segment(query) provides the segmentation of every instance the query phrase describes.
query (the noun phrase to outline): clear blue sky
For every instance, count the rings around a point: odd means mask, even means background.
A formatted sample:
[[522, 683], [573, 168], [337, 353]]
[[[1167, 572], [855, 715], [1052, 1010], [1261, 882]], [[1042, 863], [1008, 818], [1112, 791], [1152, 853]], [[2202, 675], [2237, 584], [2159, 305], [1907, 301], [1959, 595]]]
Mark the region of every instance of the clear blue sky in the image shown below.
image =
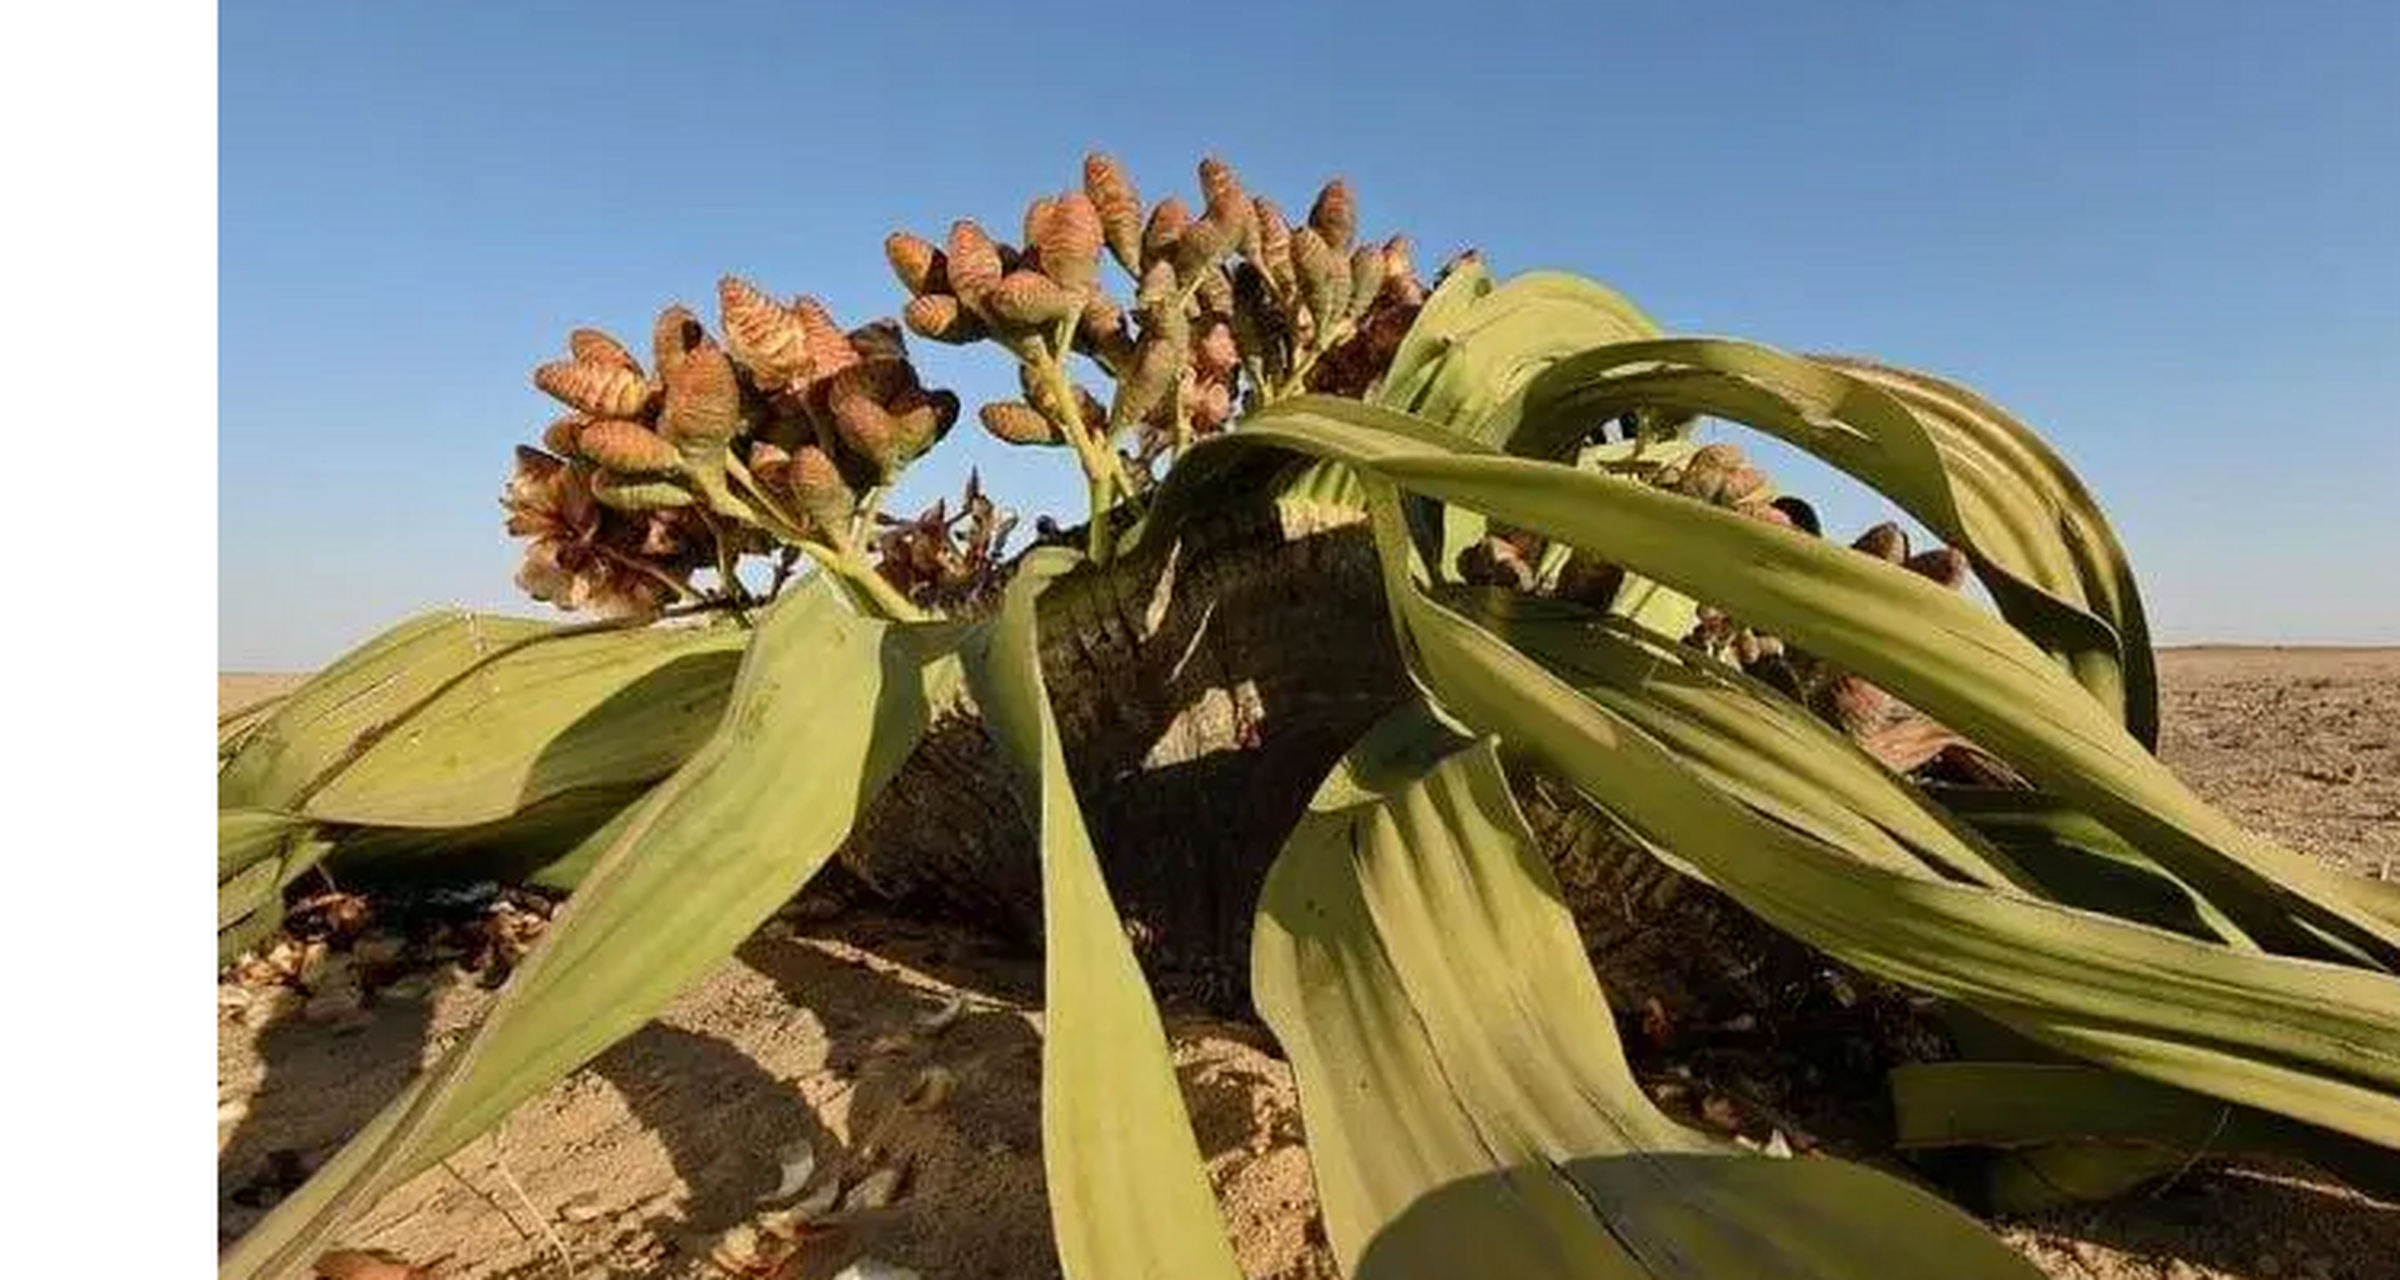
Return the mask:
[[[1541, 266], [1585, 272], [1623, 289], [1673, 329], [1872, 355], [1965, 379], [2045, 431], [2094, 484], [2128, 543], [2163, 641], [2400, 642], [2400, 3], [2133, 3], [1578, 5], [945, 5], [350, 3], [229, 4], [220, 10], [220, 667], [314, 666], [410, 612], [451, 602], [524, 613], [495, 499], [511, 450], [552, 416], [527, 374], [583, 322], [641, 341], [658, 306], [682, 299], [713, 318], [713, 281], [730, 269], [777, 293], [817, 293], [849, 324], [898, 309], [879, 241], [895, 226], [935, 234], [957, 215], [1013, 228], [1028, 197], [1073, 184], [1087, 148], [1123, 158], [1147, 194], [1193, 190], [1192, 163], [1213, 151], [1291, 210], [1334, 172], [1352, 180], [1367, 231], [1410, 233], [1426, 266], [1475, 245], [1505, 274]], [[918, 475], [914, 497], [954, 486], [972, 464], [1019, 506], [1072, 514], [1081, 497], [1057, 455], [1012, 456], [967, 423]], [[974, 405], [1013, 381], [992, 352], [934, 349], [922, 363]]]

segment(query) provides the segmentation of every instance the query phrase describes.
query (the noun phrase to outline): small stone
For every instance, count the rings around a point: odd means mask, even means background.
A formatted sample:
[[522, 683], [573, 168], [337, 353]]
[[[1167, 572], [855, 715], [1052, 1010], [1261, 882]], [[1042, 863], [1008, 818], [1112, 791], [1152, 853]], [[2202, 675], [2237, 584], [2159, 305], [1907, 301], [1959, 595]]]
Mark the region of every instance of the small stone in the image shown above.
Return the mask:
[[558, 1211], [559, 1218], [569, 1223], [579, 1224], [594, 1221], [606, 1215], [595, 1194], [586, 1192], [573, 1197], [561, 1205]]
[[875, 1170], [864, 1177], [842, 1198], [841, 1207], [844, 1212], [855, 1212], [886, 1207], [897, 1199], [903, 1179], [903, 1171], [896, 1167], [887, 1166]]

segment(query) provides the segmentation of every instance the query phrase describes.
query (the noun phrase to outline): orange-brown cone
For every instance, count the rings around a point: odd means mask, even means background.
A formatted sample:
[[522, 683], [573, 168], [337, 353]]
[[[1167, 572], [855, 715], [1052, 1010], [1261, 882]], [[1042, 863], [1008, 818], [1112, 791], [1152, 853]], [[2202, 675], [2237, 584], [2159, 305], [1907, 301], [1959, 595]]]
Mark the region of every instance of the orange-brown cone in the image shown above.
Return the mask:
[[1061, 445], [1065, 440], [1055, 423], [1029, 405], [1018, 401], [1001, 401], [985, 404], [979, 411], [979, 420], [992, 435], [1009, 444], [1025, 446]]
[[660, 434], [682, 447], [724, 445], [740, 431], [741, 392], [733, 366], [723, 351], [715, 346], [702, 346], [687, 353], [673, 368], [667, 379], [665, 400], [660, 415]]
[[647, 476], [672, 474], [680, 468], [682, 457], [674, 445], [642, 424], [620, 419], [604, 419], [588, 423], [578, 434], [576, 444], [578, 455], [609, 471], [628, 476]]
[[1112, 158], [1100, 152], [1086, 156], [1084, 164], [1084, 189], [1102, 226], [1104, 240], [1111, 253], [1127, 272], [1139, 272], [1142, 258], [1142, 205], [1138, 192], [1121, 166]]
[[619, 366], [576, 361], [546, 363], [535, 370], [534, 383], [539, 389], [574, 408], [598, 417], [633, 417], [639, 415], [649, 397], [649, 387], [640, 375]]
[[718, 287], [721, 321], [731, 356], [750, 370], [761, 389], [772, 391], [806, 379], [810, 373], [810, 359], [804, 333], [798, 321], [787, 308], [740, 278], [728, 275], [721, 278]]
[[957, 297], [947, 294], [928, 294], [913, 299], [903, 308], [902, 319], [909, 330], [929, 339], [952, 344], [966, 344], [990, 336], [982, 321], [966, 309]]
[[1356, 233], [1356, 211], [1350, 191], [1343, 179], [1335, 178], [1327, 183], [1318, 196], [1309, 213], [1308, 222], [1334, 251], [1347, 255], [1353, 246]]
[[940, 249], [922, 238], [904, 231], [895, 231], [885, 238], [886, 257], [899, 281], [914, 295], [948, 291], [946, 261]]
[[629, 351], [608, 334], [594, 328], [576, 328], [569, 335], [569, 348], [572, 358], [578, 362], [617, 366], [639, 375], [643, 372], [638, 362]]

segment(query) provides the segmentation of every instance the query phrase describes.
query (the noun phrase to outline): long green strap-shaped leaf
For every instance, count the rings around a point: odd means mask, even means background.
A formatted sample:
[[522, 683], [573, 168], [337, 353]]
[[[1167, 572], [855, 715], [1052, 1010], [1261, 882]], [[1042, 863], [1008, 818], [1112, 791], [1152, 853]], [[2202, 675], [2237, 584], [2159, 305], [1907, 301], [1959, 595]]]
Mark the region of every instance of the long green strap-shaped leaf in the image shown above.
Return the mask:
[[1993, 890], [1918, 878], [1865, 862], [1743, 805], [1690, 774], [1665, 748], [1488, 632], [1402, 584], [1401, 610], [1424, 677], [1437, 698], [1471, 724], [1528, 752], [1648, 841], [1698, 866], [1710, 881], [1773, 925], [1853, 965], [1904, 985], [1961, 1001], [2029, 1036], [2087, 1059], [2400, 1149], [2400, 982], [2385, 974], [2201, 943], [2172, 933]]
[[2240, 829], [2200, 800], [2045, 655], [2008, 626], [1919, 575], [1797, 532], [1731, 514], [1639, 483], [1547, 463], [1470, 453], [1417, 427], [1386, 430], [1390, 413], [1314, 396], [1273, 406], [1247, 420], [1244, 430], [1202, 448], [1277, 446], [1338, 458], [1410, 491], [1471, 507], [1520, 527], [1588, 549], [1782, 636], [1873, 681], [2001, 756], [2038, 784], [2075, 802], [2197, 887], [2262, 944], [2295, 954], [2371, 958], [2384, 967], [2400, 966], [2400, 928], [2357, 901], [2340, 875]]
[[563, 636], [509, 652], [411, 709], [401, 730], [383, 732], [316, 789], [302, 809], [327, 821], [376, 826], [455, 827], [494, 821], [551, 797], [582, 788], [618, 786], [667, 776], [705, 740], [723, 711], [749, 632], [728, 623], [706, 627], [656, 628]]
[[691, 980], [721, 959], [822, 867], [958, 688], [954, 626], [902, 628], [860, 617], [820, 577], [803, 584], [770, 608], [745, 656], [724, 721], [704, 746], [624, 819], [601, 829], [606, 849], [474, 1033], [408, 1089], [299, 1190], [231, 1249], [219, 1270], [227, 1278], [285, 1276], [310, 1262], [329, 1234], [384, 1193], [491, 1127], [519, 1103], [645, 1023]]
[[309, 783], [351, 749], [360, 737], [438, 687], [502, 649], [548, 633], [553, 629], [538, 622], [452, 611], [423, 615], [395, 626], [341, 658], [284, 698], [267, 720], [249, 732], [240, 752], [220, 770], [218, 806], [289, 808]]
[[1159, 1015], [1114, 907], [1069, 778], [1040, 670], [1035, 603], [1050, 580], [1078, 562], [1070, 553], [1036, 552], [1021, 565], [998, 618], [972, 635], [962, 651], [969, 688], [992, 737], [1015, 768], [1040, 842], [1044, 912], [1043, 1151], [1052, 1223], [1063, 1272], [1071, 1280], [1154, 1277], [1158, 1280], [1226, 1280], [1239, 1274], [1176, 1080]]
[[1837, 1160], [1769, 1160], [1681, 1128], [1653, 1106], [1628, 1071], [1601, 989], [1488, 742], [1468, 744], [1418, 711], [1393, 717], [1368, 735], [1326, 781], [1268, 876], [1253, 942], [1252, 993], [1294, 1066], [1328, 1236], [1344, 1273], [1358, 1280], [1453, 1277], [1721, 1280], [1849, 1280], [1862, 1275], [2028, 1278], [2038, 1273], [1961, 1213], [1910, 1185]]
[[1495, 429], [1511, 453], [1540, 458], [1582, 433], [1591, 419], [1638, 411], [1712, 415], [1766, 431], [1877, 488], [1944, 540], [1968, 552], [2005, 616], [2069, 665], [2146, 748], [2155, 747], [2157, 722], [2155, 672], [2142, 608], [2123, 549], [2087, 491], [2059, 458], [2013, 418], [1951, 385], [1929, 377], [1852, 362], [1814, 361], [1745, 342], [1717, 339], [1663, 339], [1599, 347], [1558, 364], [1497, 415]]

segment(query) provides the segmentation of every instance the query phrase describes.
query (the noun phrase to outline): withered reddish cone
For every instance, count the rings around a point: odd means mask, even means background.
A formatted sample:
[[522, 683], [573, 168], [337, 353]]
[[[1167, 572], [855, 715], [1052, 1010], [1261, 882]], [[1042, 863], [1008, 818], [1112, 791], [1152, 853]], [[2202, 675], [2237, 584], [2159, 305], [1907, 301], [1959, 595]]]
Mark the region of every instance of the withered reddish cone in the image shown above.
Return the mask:
[[555, 420], [545, 428], [542, 434], [542, 446], [552, 453], [567, 457], [577, 456], [576, 439], [581, 429], [590, 420], [582, 417], [568, 417]]
[[1909, 556], [1909, 541], [1905, 532], [1895, 522], [1885, 521], [1865, 530], [1851, 545], [1853, 549], [1896, 564], [1905, 562]]
[[653, 329], [653, 368], [657, 377], [664, 381], [670, 368], [691, 351], [707, 344], [708, 339], [704, 328], [691, 311], [679, 304], [666, 307], [660, 314]]
[[682, 459], [680, 451], [670, 442], [640, 423], [618, 419], [603, 419], [586, 424], [577, 437], [577, 449], [581, 456], [609, 471], [629, 476], [670, 475], [680, 469]]
[[979, 318], [968, 312], [955, 296], [947, 294], [928, 294], [913, 299], [903, 308], [902, 319], [909, 330], [929, 339], [952, 344], [970, 343], [988, 336], [988, 331]]
[[665, 399], [660, 415], [660, 433], [675, 444], [686, 447], [724, 445], [740, 431], [741, 392], [732, 363], [721, 349], [709, 345], [692, 349], [675, 365], [667, 378]]
[[1019, 270], [1008, 274], [989, 291], [983, 301], [983, 309], [995, 320], [1020, 327], [1037, 328], [1054, 325], [1070, 317], [1079, 316], [1083, 307], [1081, 296], [1048, 276], [1032, 271]]
[[1141, 235], [1141, 260], [1146, 270], [1149, 265], [1163, 260], [1192, 221], [1190, 212], [1178, 197], [1169, 196], [1154, 207]]
[[1955, 548], [1943, 546], [1909, 556], [1904, 563], [1908, 569], [1952, 589], [1962, 588], [1969, 575], [1970, 564], [1966, 556]]
[[1138, 192], [1122, 168], [1113, 158], [1101, 153], [1092, 153], [1084, 160], [1084, 188], [1101, 223], [1104, 239], [1112, 254], [1127, 272], [1139, 272], [1142, 256], [1142, 205]]
[[1091, 200], [1081, 192], [1068, 192], [1054, 199], [1038, 202], [1027, 218], [1026, 238], [1039, 253], [1043, 272], [1063, 286], [1081, 292], [1092, 288], [1098, 283], [1099, 257], [1103, 241], [1103, 227]]
[[808, 357], [808, 376], [812, 381], [829, 377], [857, 363], [861, 357], [824, 305], [813, 297], [799, 296], [789, 307], [790, 314], [800, 327]]
[[748, 449], [748, 466], [764, 480], [764, 471], [788, 463], [791, 456], [788, 450], [771, 442], [753, 440]]
[[1387, 263], [1381, 246], [1361, 246], [1352, 253], [1349, 264], [1350, 294], [1348, 305], [1349, 318], [1354, 320], [1365, 313], [1381, 293]]
[[948, 280], [953, 293], [970, 304], [976, 304], [984, 293], [997, 284], [1004, 273], [999, 248], [973, 220], [958, 220], [951, 228], [945, 251]]
[[733, 275], [722, 276], [718, 286], [722, 325], [732, 356], [749, 369], [763, 390], [773, 391], [804, 379], [810, 374], [810, 356], [801, 325], [788, 309], [753, 286]]
[[941, 250], [928, 241], [905, 231], [895, 231], [885, 238], [885, 250], [887, 259], [899, 281], [914, 295], [948, 291], [946, 260]]
[[618, 366], [576, 361], [545, 363], [534, 372], [534, 383], [539, 389], [574, 408], [597, 417], [634, 417], [641, 412], [650, 395], [648, 385], [640, 375]]
[[856, 497], [832, 456], [817, 444], [801, 445], [793, 454], [784, 471], [784, 483], [800, 513], [819, 531], [832, 531], [846, 528], [856, 505]]
[[1356, 216], [1352, 196], [1345, 182], [1337, 177], [1324, 186], [1310, 210], [1308, 222], [1335, 252], [1346, 254], [1352, 249], [1356, 233]]
[[595, 328], [575, 328], [569, 335], [569, 350], [573, 359], [578, 362], [608, 365], [624, 368], [638, 375], [642, 373], [639, 363], [629, 351], [608, 334]]

